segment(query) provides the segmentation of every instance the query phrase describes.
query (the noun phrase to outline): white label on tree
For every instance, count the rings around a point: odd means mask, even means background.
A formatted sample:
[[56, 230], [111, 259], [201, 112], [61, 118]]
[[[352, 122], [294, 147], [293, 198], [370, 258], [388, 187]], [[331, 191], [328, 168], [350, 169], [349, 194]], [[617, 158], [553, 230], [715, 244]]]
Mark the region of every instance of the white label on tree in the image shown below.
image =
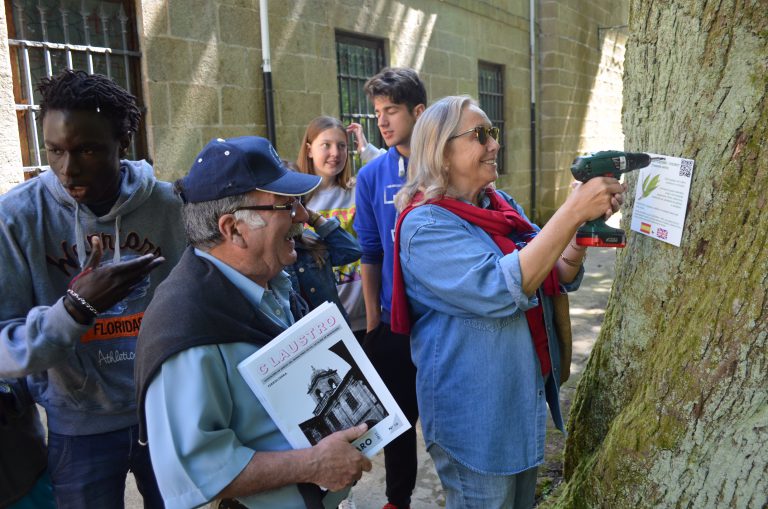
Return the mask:
[[680, 247], [694, 164], [694, 160], [654, 154], [649, 154], [653, 159], [650, 165], [640, 170], [636, 187], [634, 208], [632, 213], [631, 230]]

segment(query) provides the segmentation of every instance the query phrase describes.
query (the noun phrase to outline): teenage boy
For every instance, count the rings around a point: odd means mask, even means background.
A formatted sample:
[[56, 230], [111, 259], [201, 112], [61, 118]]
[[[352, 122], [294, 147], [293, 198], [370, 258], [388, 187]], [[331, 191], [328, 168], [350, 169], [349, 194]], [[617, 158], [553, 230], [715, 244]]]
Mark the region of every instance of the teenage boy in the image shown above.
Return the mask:
[[[362, 248], [361, 271], [366, 312], [367, 332], [364, 343], [372, 362], [413, 426], [419, 418], [415, 390], [415, 368], [411, 360], [409, 336], [392, 333], [390, 326], [393, 264], [393, 242], [396, 213], [393, 198], [405, 182], [410, 148], [411, 135], [417, 119], [425, 109], [427, 100], [424, 84], [412, 68], [385, 68], [366, 83], [364, 89], [368, 97], [373, 103], [379, 129], [385, 142], [389, 148], [386, 154], [375, 159], [362, 168], [358, 174], [356, 188], [356, 212], [354, 227]], [[416, 431], [414, 426], [385, 448], [386, 494], [388, 502], [383, 509], [408, 509], [415, 484], [417, 468]]]
[[142, 318], [155, 289], [181, 256], [186, 244], [181, 221], [181, 203], [169, 184], [157, 181], [148, 162], [124, 160], [141, 116], [134, 97], [105, 76], [67, 70], [54, 77], [43, 79], [38, 89], [42, 97], [40, 114], [50, 170], [18, 186], [0, 198], [0, 258], [4, 263], [0, 276], [0, 377], [25, 377], [31, 397], [46, 409], [48, 429], [48, 467], [58, 508], [109, 508], [121, 506], [127, 471], [133, 471], [146, 508], [163, 507], [146, 447], [139, 446], [133, 372], [136, 339]]

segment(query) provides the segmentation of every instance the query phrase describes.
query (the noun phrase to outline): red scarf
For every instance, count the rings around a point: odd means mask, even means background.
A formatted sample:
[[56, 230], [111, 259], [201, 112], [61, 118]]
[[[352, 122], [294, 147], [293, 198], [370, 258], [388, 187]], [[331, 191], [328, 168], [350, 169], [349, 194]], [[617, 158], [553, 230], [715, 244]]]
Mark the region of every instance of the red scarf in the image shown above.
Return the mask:
[[[535, 236], [535, 230], [524, 218], [492, 189], [487, 187], [486, 193], [490, 200], [491, 207], [487, 209], [473, 206], [462, 201], [447, 197], [426, 201], [430, 204], [441, 206], [465, 220], [483, 229], [493, 240], [505, 255], [517, 250], [517, 244], [508, 236], [515, 233], [529, 240]], [[401, 225], [406, 215], [415, 208], [414, 203], [422, 200], [423, 196], [419, 191], [413, 198], [410, 205], [400, 213], [396, 225], [394, 243], [394, 259], [391, 325], [394, 332], [404, 334], [410, 334], [411, 324], [399, 255]], [[545, 378], [551, 370], [551, 363], [541, 301], [539, 305], [525, 312], [535, 349], [540, 361], [542, 374]], [[553, 295], [559, 291], [559, 280], [554, 267], [541, 285], [545, 295]]]

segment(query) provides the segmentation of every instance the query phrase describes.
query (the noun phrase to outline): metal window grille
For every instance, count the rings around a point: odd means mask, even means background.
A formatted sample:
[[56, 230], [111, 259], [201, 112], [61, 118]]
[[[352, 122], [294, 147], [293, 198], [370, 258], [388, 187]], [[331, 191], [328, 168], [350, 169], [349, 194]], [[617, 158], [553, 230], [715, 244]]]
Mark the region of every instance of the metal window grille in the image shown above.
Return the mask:
[[499, 128], [499, 142], [501, 146], [497, 159], [499, 173], [504, 173], [505, 150], [504, 93], [503, 70], [501, 65], [485, 63], [480, 63], [479, 68], [478, 89], [480, 106], [487, 115], [494, 126]]
[[[373, 109], [363, 90], [366, 81], [385, 67], [383, 41], [354, 35], [336, 33], [337, 76], [340, 106], [340, 119], [346, 125], [352, 122], [356, 122], [362, 125], [367, 140], [378, 147], [384, 147], [383, 140], [378, 129]], [[356, 153], [356, 147], [350, 144], [350, 152], [356, 170], [361, 165]]]
[[[133, 3], [131, 0], [5, 0], [5, 8], [8, 22], [10, 54], [16, 112], [21, 142], [22, 159], [26, 177], [36, 175], [47, 162], [38, 118], [40, 95], [34, 88], [42, 77], [54, 75], [64, 69], [74, 69], [106, 75], [137, 97], [140, 109], [144, 110], [141, 100], [138, 45]], [[146, 156], [146, 138], [142, 122], [130, 149], [130, 157]]]

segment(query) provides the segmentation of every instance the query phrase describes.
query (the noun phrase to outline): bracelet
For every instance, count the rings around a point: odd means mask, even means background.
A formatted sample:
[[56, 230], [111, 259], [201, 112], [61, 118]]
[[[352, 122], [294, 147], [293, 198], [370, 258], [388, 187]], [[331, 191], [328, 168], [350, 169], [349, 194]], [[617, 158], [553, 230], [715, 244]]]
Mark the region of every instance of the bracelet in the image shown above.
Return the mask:
[[76, 292], [70, 288], [67, 291], [67, 295], [70, 299], [76, 306], [82, 310], [87, 312], [94, 317], [98, 316], [99, 312], [95, 308]]
[[321, 214], [317, 213], [315, 213], [315, 215], [310, 217], [309, 220], [309, 225], [314, 228], [317, 222], [322, 216]]
[[578, 247], [571, 242], [570, 245], [571, 248], [578, 252], [584, 252], [587, 250], [587, 246], [578, 246]]
[[574, 260], [568, 258], [561, 254], [560, 257], [566, 264], [572, 267], [580, 267], [583, 263], [586, 258], [586, 256], [583, 257], [581, 261], [578, 262]]

